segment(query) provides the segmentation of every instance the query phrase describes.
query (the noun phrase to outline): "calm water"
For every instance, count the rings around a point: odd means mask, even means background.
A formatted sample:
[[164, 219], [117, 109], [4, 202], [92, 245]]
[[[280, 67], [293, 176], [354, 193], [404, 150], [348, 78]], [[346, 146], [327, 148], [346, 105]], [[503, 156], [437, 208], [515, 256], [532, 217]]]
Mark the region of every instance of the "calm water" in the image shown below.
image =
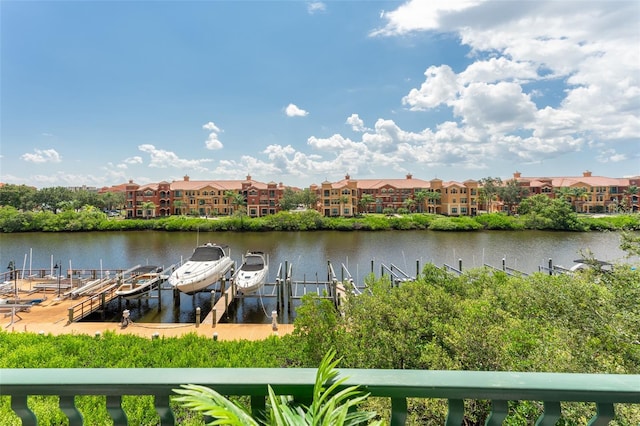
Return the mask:
[[[275, 282], [278, 265], [286, 263], [293, 265], [293, 280], [324, 281], [327, 276], [327, 261], [331, 262], [339, 276], [340, 265], [344, 265], [359, 284], [370, 271], [380, 276], [382, 265], [392, 264], [415, 277], [417, 266], [430, 262], [440, 266], [446, 263], [456, 267], [461, 259], [464, 269], [481, 266], [486, 263], [500, 268], [504, 257], [507, 266], [526, 272], [537, 271], [539, 265], [547, 265], [550, 257], [556, 265], [571, 266], [582, 250], [589, 249], [600, 259], [611, 261], [623, 260], [624, 254], [619, 248], [619, 234], [610, 232], [600, 233], [576, 233], [533, 231], [515, 232], [484, 232], [462, 233], [423, 231], [351, 232], [324, 231], [320, 232], [212, 233], [177, 233], [142, 231], [138, 232], [40, 233], [0, 234], [0, 265], [6, 265], [14, 259], [18, 268], [50, 268], [52, 262], [61, 262], [65, 271], [70, 265], [75, 269], [124, 269], [137, 264], [149, 264], [167, 267], [189, 257], [194, 247], [208, 241], [227, 244], [231, 247], [231, 257], [239, 263], [243, 252], [250, 250], [259, 250], [268, 254], [270, 263], [270, 282]], [[205, 315], [210, 309], [210, 296], [208, 292], [193, 296], [182, 295], [180, 305], [173, 307], [171, 292], [162, 292], [163, 310], [158, 314], [156, 300], [143, 301], [139, 309], [136, 301], [130, 308], [134, 322], [179, 322], [194, 321], [195, 306], [200, 306]], [[252, 297], [238, 303], [228, 321], [270, 323], [269, 313], [276, 307], [271, 298]], [[113, 319], [120, 316], [115, 304]]]

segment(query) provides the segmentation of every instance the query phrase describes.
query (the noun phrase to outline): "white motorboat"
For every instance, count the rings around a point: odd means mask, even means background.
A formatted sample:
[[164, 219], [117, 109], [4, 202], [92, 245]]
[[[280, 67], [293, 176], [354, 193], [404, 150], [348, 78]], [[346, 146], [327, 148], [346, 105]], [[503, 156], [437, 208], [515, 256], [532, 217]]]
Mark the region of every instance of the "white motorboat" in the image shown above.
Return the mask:
[[268, 276], [268, 258], [261, 252], [249, 252], [243, 256], [242, 264], [234, 276], [233, 279], [237, 289], [244, 294], [249, 294], [253, 293], [262, 287], [265, 283]]
[[224, 246], [212, 243], [208, 243], [203, 245], [196, 247], [191, 257], [174, 271], [169, 277], [168, 282], [180, 291], [189, 294], [193, 294], [206, 288], [221, 279], [227, 273], [234, 263], [230, 256], [228, 246]]
[[162, 280], [161, 271], [160, 267], [146, 265], [148, 266], [139, 266], [134, 269], [127, 271], [128, 275], [123, 272], [123, 276], [118, 278], [120, 284], [114, 293], [119, 296], [128, 298], [135, 297], [148, 292], [156, 288]]

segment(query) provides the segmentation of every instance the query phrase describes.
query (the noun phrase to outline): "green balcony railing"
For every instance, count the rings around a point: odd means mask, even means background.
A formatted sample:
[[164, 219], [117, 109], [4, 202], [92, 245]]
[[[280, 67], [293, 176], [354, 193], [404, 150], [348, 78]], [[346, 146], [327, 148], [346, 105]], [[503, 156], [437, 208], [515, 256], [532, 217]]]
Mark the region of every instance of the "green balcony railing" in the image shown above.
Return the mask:
[[[460, 426], [464, 417], [464, 400], [490, 400], [493, 408], [486, 425], [500, 425], [507, 415], [509, 401], [543, 401], [543, 413], [537, 421], [537, 425], [554, 425], [561, 414], [561, 402], [595, 402], [595, 410], [588, 425], [606, 425], [615, 416], [614, 403], [640, 403], [640, 375], [540, 373], [450, 371], [381, 370], [338, 369], [339, 375], [349, 377], [344, 386], [359, 385], [373, 396], [391, 398], [391, 425], [404, 425], [407, 417], [407, 398], [435, 398], [448, 400], [447, 426]], [[11, 397], [11, 409], [21, 418], [23, 425], [37, 425], [37, 418], [27, 405], [27, 397], [31, 395], [59, 395], [60, 409], [68, 417], [70, 426], [83, 424], [83, 417], [74, 402], [76, 395], [106, 395], [106, 409], [116, 425], [129, 424], [121, 403], [123, 395], [153, 395], [155, 407], [164, 426], [176, 423], [169, 403], [174, 389], [183, 384], [198, 384], [208, 386], [225, 395], [239, 395], [250, 396], [252, 410], [256, 413], [265, 408], [268, 384], [278, 394], [291, 395], [304, 401], [311, 397], [316, 369], [283, 369], [219, 368], [169, 369], [0, 369], [0, 395]]]

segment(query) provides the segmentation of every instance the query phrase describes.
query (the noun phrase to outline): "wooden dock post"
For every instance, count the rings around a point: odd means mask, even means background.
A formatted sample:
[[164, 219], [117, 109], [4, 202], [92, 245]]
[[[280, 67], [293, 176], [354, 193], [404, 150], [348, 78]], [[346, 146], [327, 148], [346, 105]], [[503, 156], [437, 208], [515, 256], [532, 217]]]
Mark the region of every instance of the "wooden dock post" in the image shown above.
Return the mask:
[[104, 321], [106, 317], [106, 295], [103, 291], [101, 294], [101, 319]]
[[289, 317], [290, 317], [292, 313], [293, 297], [293, 286], [291, 277], [290, 276], [287, 283], [287, 287], [288, 313]]
[[333, 280], [330, 287], [332, 292], [332, 296], [334, 304], [334, 305], [337, 309], [339, 305], [339, 300], [337, 290], [337, 280]]
[[225, 312], [229, 313], [228, 312], [228, 308], [229, 304], [228, 297], [229, 295], [227, 291], [226, 290], [226, 285], [224, 286], [225, 290], [224, 295], [225, 305], [226, 307]]
[[162, 280], [160, 280], [159, 279], [157, 289], [158, 287], [158, 312], [161, 312], [162, 310], [162, 296], [161, 298], [162, 290]]
[[416, 280], [419, 276], [421, 271], [420, 270], [420, 261], [418, 260], [416, 260]]
[[180, 306], [180, 293], [178, 289], [176, 288], [174, 288], [173, 292], [174, 306]]
[[548, 261], [549, 275], [553, 275], [553, 263], [551, 258], [549, 258]]

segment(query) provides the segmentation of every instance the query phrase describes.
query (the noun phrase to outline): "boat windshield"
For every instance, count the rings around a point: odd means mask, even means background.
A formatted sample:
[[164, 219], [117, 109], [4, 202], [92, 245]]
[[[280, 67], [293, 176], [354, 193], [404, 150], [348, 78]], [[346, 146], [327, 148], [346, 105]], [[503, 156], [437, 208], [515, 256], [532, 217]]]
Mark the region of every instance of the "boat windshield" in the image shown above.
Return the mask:
[[198, 262], [211, 261], [215, 261], [220, 259], [225, 256], [224, 252], [220, 247], [216, 246], [204, 246], [200, 247], [197, 247], [192, 255], [189, 260]]
[[262, 269], [262, 268], [264, 264], [263, 259], [259, 256], [249, 256], [245, 258], [245, 265], [244, 269], [248, 271], [253, 271], [257, 270]]

